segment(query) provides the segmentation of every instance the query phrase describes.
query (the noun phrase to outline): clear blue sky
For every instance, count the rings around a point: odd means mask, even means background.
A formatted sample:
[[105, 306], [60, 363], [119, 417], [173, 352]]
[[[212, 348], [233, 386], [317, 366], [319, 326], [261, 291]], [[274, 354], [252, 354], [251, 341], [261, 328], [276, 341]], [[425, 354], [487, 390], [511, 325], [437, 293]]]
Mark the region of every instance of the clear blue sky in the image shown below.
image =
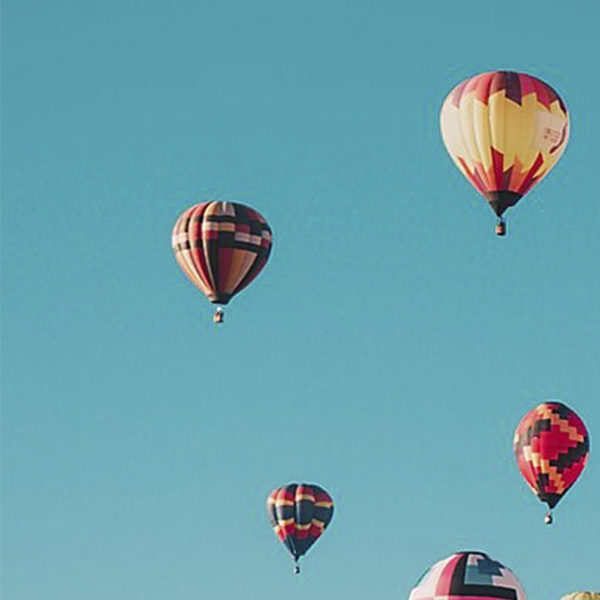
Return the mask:
[[[600, 435], [598, 141], [598, 3], [528, 2], [268, 1], [5, 0], [3, 19], [3, 500], [4, 600], [232, 600], [404, 598], [428, 565], [458, 549], [482, 549], [514, 570], [532, 600], [552, 600], [574, 589], [600, 588], [598, 549], [600, 480], [593, 439]], [[494, 214], [452, 165], [440, 139], [437, 114], [447, 92], [463, 78], [495, 67], [526, 71], [551, 83], [563, 96], [572, 114], [572, 139], [559, 165], [509, 216], [507, 239], [494, 237]], [[169, 233], [178, 213], [193, 203], [212, 198], [242, 201], [262, 211], [274, 229], [274, 251], [265, 272], [231, 304], [224, 327], [212, 326], [210, 305], [183, 275], [172, 256]], [[546, 398], [558, 398], [577, 410], [592, 433], [592, 459], [581, 479], [558, 507], [555, 527], [543, 526], [544, 508], [525, 487], [512, 457], [512, 431], [524, 413]], [[263, 501], [272, 487], [301, 480], [318, 482], [331, 492], [337, 507], [331, 527], [307, 556], [300, 579], [268, 524]]]

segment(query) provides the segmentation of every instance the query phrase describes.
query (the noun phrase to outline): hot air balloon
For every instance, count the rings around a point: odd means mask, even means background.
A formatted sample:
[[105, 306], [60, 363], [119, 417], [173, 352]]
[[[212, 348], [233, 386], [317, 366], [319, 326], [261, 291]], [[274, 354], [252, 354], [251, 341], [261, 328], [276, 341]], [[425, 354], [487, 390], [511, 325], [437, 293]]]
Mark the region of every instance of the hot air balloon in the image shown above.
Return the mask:
[[333, 513], [333, 501], [327, 492], [317, 485], [301, 483], [302, 484], [291, 484], [275, 489], [269, 496], [267, 500], [267, 511], [275, 533], [284, 544], [295, 560], [295, 573], [300, 573], [298, 561], [309, 549], [322, 534], [332, 519]]
[[553, 522], [552, 510], [580, 476], [588, 459], [590, 442], [587, 430], [582, 420], [572, 409], [557, 401], [549, 401], [541, 404], [528, 413], [517, 426], [514, 437], [514, 450], [519, 469], [526, 482], [539, 499], [547, 504], [550, 509], [545, 518], [547, 525]]
[[506, 227], [503, 217], [504, 212], [516, 203], [550, 171], [565, 150], [569, 134], [569, 118], [566, 106], [560, 97], [549, 85], [530, 75], [508, 71], [494, 71], [471, 77], [454, 88], [444, 101], [441, 111], [441, 130], [444, 143], [455, 164], [474, 187], [484, 196], [499, 219], [496, 229], [497, 235], [505, 235]]
[[[252, 282], [264, 267], [269, 257], [272, 243], [271, 230], [265, 219], [256, 211], [242, 204], [230, 202], [214, 201], [193, 206], [185, 211], [176, 222], [172, 234], [172, 245], [178, 263], [189, 278], [207, 297], [214, 304], [225, 305], [239, 292]], [[223, 322], [223, 309], [219, 305], [213, 319], [217, 323]]]
[[578, 591], [564, 596], [561, 600], [600, 600], [600, 592]]
[[499, 562], [492, 559], [484, 552], [468, 551], [455, 554], [436, 563], [422, 576], [410, 593], [409, 600], [436, 600], [442, 598], [446, 600], [488, 600], [496, 598], [506, 600], [526, 600], [525, 594], [520, 584], [513, 573]]

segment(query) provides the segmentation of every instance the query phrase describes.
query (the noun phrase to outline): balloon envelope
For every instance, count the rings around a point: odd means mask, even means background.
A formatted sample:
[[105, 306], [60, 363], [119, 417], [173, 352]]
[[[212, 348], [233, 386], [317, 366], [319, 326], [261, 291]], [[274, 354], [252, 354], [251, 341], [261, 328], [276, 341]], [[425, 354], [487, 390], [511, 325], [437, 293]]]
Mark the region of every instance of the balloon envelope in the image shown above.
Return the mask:
[[561, 499], [580, 476], [586, 464], [589, 454], [589, 435], [583, 422], [575, 412], [559, 401], [549, 401], [541, 404], [528, 413], [517, 426], [514, 437], [514, 451], [521, 474], [532, 491], [552, 509]]
[[232, 297], [252, 282], [264, 267], [269, 257], [272, 243], [271, 230], [265, 219], [254, 209], [238, 203], [215, 201], [193, 206], [184, 212], [175, 223], [172, 235], [172, 245], [177, 261], [190, 280], [206, 295], [211, 302], [226, 305]]
[[277, 488], [270, 494], [267, 500], [267, 511], [275, 533], [284, 544], [296, 561], [307, 552], [328, 526], [333, 516], [333, 501], [327, 492], [317, 485], [301, 483], [302, 484], [290, 484]]
[[506, 567], [483, 552], [473, 552], [469, 551], [455, 554], [436, 563], [423, 575], [410, 593], [409, 600], [438, 600], [442, 598], [446, 600], [490, 600], [494, 599], [515, 600], [527, 600], [520, 584], [512, 572]]
[[600, 600], [600, 592], [578, 591], [564, 596], [561, 600]]
[[442, 106], [440, 120], [443, 141], [453, 161], [466, 178], [487, 200], [499, 218], [508, 207], [512, 206], [550, 171], [565, 150], [569, 133], [569, 118], [566, 106], [560, 97], [549, 85], [530, 75], [508, 71], [493, 71], [466, 79], [449, 93]]

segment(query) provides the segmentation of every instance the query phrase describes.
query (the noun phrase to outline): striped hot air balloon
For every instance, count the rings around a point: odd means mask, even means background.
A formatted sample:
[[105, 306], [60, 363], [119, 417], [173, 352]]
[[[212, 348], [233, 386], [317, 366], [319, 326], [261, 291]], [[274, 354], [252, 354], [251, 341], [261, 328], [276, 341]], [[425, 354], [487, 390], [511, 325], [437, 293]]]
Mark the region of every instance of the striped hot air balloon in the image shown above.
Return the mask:
[[581, 475], [588, 459], [590, 446], [589, 435], [583, 422], [575, 412], [559, 401], [549, 401], [539, 405], [525, 416], [518, 425], [514, 435], [514, 451], [521, 474], [530, 488], [550, 509], [545, 519], [547, 524], [552, 524], [552, 510]]
[[443, 140], [450, 155], [458, 168], [470, 182], [486, 199], [500, 220], [496, 230], [499, 235], [505, 235], [505, 226], [502, 216], [507, 209], [515, 204], [550, 171], [565, 150], [569, 134], [569, 118], [566, 106], [555, 90], [541, 80], [526, 74], [508, 71], [494, 71], [471, 77], [460, 84], [446, 97], [441, 110], [441, 129]]
[[317, 485], [301, 483], [302, 484], [290, 484], [275, 489], [269, 496], [267, 500], [267, 512], [275, 533], [284, 544], [295, 560], [295, 572], [299, 573], [298, 561], [309, 549], [322, 534], [329, 524], [333, 515], [333, 500], [326, 491]]
[[[204, 293], [211, 302], [220, 305], [226, 305], [231, 298], [251, 283], [263, 269], [269, 257], [272, 244], [271, 230], [265, 219], [255, 210], [239, 203], [216, 201], [194, 205], [185, 211], [176, 222], [172, 234], [172, 245], [177, 261], [190, 280]], [[215, 322], [222, 322], [223, 313], [219, 306], [215, 315]]]
[[514, 574], [506, 567], [499, 562], [492, 559], [485, 553], [469, 551], [457, 553], [436, 563], [422, 576], [410, 593], [409, 600], [493, 600], [497, 599], [508, 600], [527, 600], [523, 590]]

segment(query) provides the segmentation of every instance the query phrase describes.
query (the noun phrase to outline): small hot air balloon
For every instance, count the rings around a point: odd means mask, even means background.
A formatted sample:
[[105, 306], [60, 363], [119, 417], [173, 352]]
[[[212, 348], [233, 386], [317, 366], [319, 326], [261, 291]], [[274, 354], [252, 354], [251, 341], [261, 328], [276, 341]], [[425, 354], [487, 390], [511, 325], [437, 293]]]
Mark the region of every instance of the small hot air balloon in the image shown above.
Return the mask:
[[547, 525], [553, 522], [552, 510], [580, 476], [587, 462], [590, 447], [589, 436], [584, 423], [574, 411], [558, 401], [549, 401], [541, 404], [528, 413], [518, 425], [514, 435], [514, 450], [519, 469], [526, 482], [539, 499], [547, 504], [550, 509], [545, 518]]
[[561, 600], [600, 600], [600, 592], [578, 591], [564, 596]]
[[496, 598], [506, 600], [526, 600], [525, 594], [520, 584], [513, 573], [499, 562], [492, 559], [484, 552], [468, 551], [455, 554], [436, 563], [422, 576], [410, 593], [409, 600], [438, 600], [442, 598], [446, 600], [490, 600]]
[[302, 484], [291, 484], [275, 489], [269, 496], [267, 500], [267, 511], [276, 535], [284, 544], [295, 560], [295, 573], [300, 573], [298, 561], [309, 549], [321, 535], [331, 521], [333, 514], [333, 501], [327, 492], [317, 485], [301, 483]]
[[498, 217], [496, 233], [503, 236], [507, 231], [502, 215], [510, 207], [514, 205], [551, 170], [565, 150], [569, 134], [569, 118], [566, 106], [560, 97], [549, 85], [530, 75], [508, 71], [494, 71], [471, 77], [460, 84], [446, 97], [441, 110], [441, 130], [444, 143], [455, 164], [468, 180], [486, 199]]
[[[190, 280], [203, 292], [212, 303], [225, 306], [231, 298], [252, 282], [264, 267], [269, 257], [272, 243], [271, 230], [265, 219], [256, 211], [242, 204], [229, 202], [214, 201], [193, 206], [184, 212], [175, 223], [172, 235], [172, 245], [177, 261]], [[214, 316], [214, 321], [220, 324], [223, 320], [223, 309], [219, 306]]]

